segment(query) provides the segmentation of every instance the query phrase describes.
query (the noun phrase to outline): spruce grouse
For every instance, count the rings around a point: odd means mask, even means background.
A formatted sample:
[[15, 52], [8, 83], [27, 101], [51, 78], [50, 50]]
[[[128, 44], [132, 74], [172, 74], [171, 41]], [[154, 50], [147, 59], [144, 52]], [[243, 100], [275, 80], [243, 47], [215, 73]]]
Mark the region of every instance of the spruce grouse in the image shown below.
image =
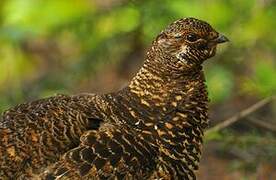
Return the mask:
[[0, 118], [0, 179], [45, 179], [49, 180], [56, 179], [196, 179], [195, 172], [198, 168], [201, 154], [203, 131], [208, 125], [208, 100], [204, 75], [202, 69], [202, 63], [207, 59], [215, 55], [217, 44], [226, 42], [228, 39], [214, 30], [208, 23], [194, 18], [185, 18], [176, 21], [170, 25], [156, 37], [147, 53], [145, 62], [140, 70], [127, 87], [117, 92], [103, 95], [83, 94], [73, 96], [61, 95], [28, 103], [24, 103], [6, 111]]

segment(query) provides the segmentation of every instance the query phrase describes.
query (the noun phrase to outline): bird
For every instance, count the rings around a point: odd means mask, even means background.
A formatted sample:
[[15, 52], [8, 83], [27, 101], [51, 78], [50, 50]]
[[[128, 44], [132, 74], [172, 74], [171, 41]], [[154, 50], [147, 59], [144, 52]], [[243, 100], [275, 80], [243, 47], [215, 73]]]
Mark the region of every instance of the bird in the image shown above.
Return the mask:
[[167, 26], [154, 39], [146, 54], [143, 65], [127, 86], [115, 92], [100, 95], [95, 94], [59, 95], [19, 105], [4, 112], [0, 118], [0, 177], [7, 179], [44, 179], [48, 180], [65, 179], [196, 179], [196, 172], [199, 167], [203, 145], [204, 130], [209, 126], [208, 111], [209, 102], [206, 83], [203, 68], [203, 63], [216, 54], [217, 45], [229, 41], [227, 37], [217, 32], [208, 22], [191, 17], [187, 17], [175, 21]]

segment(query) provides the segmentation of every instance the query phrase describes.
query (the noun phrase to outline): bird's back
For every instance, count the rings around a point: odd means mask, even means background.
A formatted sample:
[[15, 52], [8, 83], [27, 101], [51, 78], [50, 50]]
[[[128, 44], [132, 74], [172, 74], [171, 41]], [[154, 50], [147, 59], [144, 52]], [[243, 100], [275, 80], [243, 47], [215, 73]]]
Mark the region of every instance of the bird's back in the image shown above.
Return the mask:
[[81, 135], [88, 129], [98, 128], [101, 116], [100, 105], [103, 105], [99, 96], [93, 95], [81, 95], [75, 96], [57, 95], [57, 96], [22, 104], [8, 110], [4, 112], [0, 119], [0, 178], [7, 178], [28, 177], [29, 174], [40, 172], [43, 168], [52, 163], [56, 162], [63, 153], [79, 145]]

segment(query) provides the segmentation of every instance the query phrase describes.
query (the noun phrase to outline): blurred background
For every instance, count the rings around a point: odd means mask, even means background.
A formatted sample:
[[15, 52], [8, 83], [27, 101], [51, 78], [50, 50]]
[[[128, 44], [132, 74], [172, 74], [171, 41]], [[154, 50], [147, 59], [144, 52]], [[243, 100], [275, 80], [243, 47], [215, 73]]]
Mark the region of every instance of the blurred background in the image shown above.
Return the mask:
[[145, 52], [156, 35], [166, 26], [173, 21], [179, 18], [192, 16], [209, 22], [214, 28], [228, 37], [232, 42], [219, 47], [217, 56], [205, 63], [205, 69], [211, 104], [210, 113], [211, 125], [206, 137], [203, 158], [198, 175], [200, 180], [227, 179], [276, 179], [276, 102], [271, 97], [276, 94], [276, 0], [200, 0], [196, 1], [174, 0], [131, 0], [46, 0], [0, 0], [0, 112], [19, 103], [49, 96], [59, 93], [70, 94], [84, 92], [106, 93], [117, 90], [125, 86], [134, 75], [142, 64]]

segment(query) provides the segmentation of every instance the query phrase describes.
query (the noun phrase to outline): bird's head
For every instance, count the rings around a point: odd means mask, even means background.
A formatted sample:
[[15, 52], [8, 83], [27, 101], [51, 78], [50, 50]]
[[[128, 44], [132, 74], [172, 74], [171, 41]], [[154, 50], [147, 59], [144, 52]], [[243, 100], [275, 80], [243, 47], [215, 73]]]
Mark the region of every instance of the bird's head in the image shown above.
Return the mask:
[[181, 67], [185, 69], [188, 67], [199, 65], [205, 60], [215, 55], [216, 51], [217, 44], [223, 43], [229, 41], [225, 36], [219, 33], [215, 30], [207, 23], [201, 20], [193, 18], [185, 18], [176, 21], [169, 25], [165, 30], [160, 33], [156, 39], [155, 44], [168, 58], [166, 59], [171, 59], [172, 62], [168, 63], [176, 67]]

